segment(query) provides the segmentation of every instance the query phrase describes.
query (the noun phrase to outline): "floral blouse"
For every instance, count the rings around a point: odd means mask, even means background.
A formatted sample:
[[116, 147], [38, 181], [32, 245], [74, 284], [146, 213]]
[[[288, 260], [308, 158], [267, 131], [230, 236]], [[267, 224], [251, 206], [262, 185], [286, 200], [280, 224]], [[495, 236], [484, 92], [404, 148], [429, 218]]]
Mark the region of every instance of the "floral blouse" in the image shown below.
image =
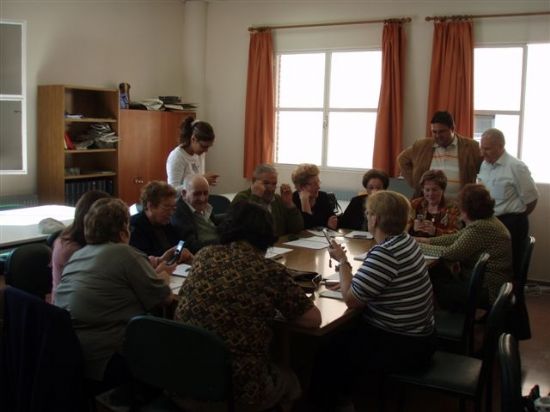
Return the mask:
[[[454, 201], [448, 201], [443, 197], [441, 201], [438, 213], [433, 214], [428, 211], [428, 201], [423, 197], [412, 199], [411, 204], [411, 212], [409, 222], [409, 233], [414, 236], [431, 237], [454, 233], [464, 227], [464, 225], [460, 218], [460, 212]], [[420, 218], [423, 220], [430, 220], [434, 223], [435, 229], [435, 234], [431, 234], [414, 230], [414, 220]]]

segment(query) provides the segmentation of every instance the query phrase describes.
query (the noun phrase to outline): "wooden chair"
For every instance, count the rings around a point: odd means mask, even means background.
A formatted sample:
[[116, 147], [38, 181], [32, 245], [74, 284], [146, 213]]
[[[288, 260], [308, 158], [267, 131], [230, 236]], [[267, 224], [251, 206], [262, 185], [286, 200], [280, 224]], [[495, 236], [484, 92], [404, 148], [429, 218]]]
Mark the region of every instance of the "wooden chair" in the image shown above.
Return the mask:
[[517, 340], [510, 334], [502, 334], [499, 339], [498, 346], [498, 356], [500, 368], [501, 384], [501, 412], [514, 412], [523, 411], [523, 407], [521, 387], [521, 363]]
[[482, 253], [472, 271], [468, 288], [468, 296], [465, 309], [465, 312], [454, 312], [446, 310], [435, 310], [435, 328], [438, 341], [443, 347], [452, 349], [453, 352], [469, 355], [473, 353], [473, 333], [475, 321], [475, 315], [480, 292], [484, 277], [486, 265], [490, 256], [486, 253]]
[[389, 375], [389, 379], [404, 384], [441, 392], [458, 397], [460, 401], [460, 409], [464, 411], [466, 398], [473, 401], [476, 412], [481, 411], [481, 401], [486, 387], [486, 410], [491, 411], [492, 402], [491, 379], [493, 367], [493, 363], [497, 348], [497, 341], [499, 336], [503, 331], [506, 318], [513, 303], [513, 288], [511, 283], [505, 283], [501, 288], [498, 296], [489, 313], [483, 347], [483, 357], [480, 359], [464, 355], [439, 351], [435, 351], [430, 365], [424, 370], [399, 372]]
[[[203, 329], [166, 319], [149, 316], [136, 316], [129, 322], [126, 332], [124, 347], [124, 355], [134, 378], [138, 381], [177, 395], [183, 399], [190, 399], [198, 401], [226, 402], [228, 411], [234, 411], [232, 383], [232, 370], [229, 351], [225, 343], [214, 334]], [[136, 405], [137, 394], [135, 393], [121, 402], [126, 405], [130, 404], [135, 410], [176, 411], [180, 410], [166, 395], [156, 397], [145, 405]], [[120, 397], [116, 389], [96, 397], [98, 410], [120, 410], [121, 404], [113, 405], [112, 400]]]

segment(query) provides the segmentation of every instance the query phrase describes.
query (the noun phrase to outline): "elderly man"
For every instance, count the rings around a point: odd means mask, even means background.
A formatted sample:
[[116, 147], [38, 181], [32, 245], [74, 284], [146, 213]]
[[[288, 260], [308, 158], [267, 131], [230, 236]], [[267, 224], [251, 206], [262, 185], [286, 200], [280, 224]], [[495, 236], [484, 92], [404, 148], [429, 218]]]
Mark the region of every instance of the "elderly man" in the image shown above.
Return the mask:
[[482, 160], [479, 151], [479, 146], [477, 142], [471, 139], [460, 136], [454, 130], [454, 121], [450, 113], [442, 110], [434, 114], [431, 121], [431, 128], [432, 138], [419, 139], [410, 147], [406, 149], [398, 156], [398, 160], [402, 175], [415, 190], [415, 197], [421, 196], [420, 179], [425, 171], [435, 169], [442, 170], [447, 177], [448, 182], [446, 192], [446, 197], [455, 198], [462, 187], [468, 183], [475, 183], [477, 174]]
[[282, 184], [280, 190], [280, 195], [275, 193], [278, 180], [278, 175], [276, 170], [271, 164], [260, 164], [255, 168], [252, 178], [252, 184], [251, 188], [237, 193], [232, 203], [236, 203], [240, 201], [247, 200], [263, 205], [270, 211], [273, 217], [275, 228], [275, 235], [280, 236], [290, 233], [299, 233], [304, 227], [303, 219], [301, 213], [296, 207], [292, 199], [292, 190], [288, 184]]
[[507, 153], [505, 149], [505, 139], [503, 134], [499, 129], [492, 128], [485, 131], [482, 135], [480, 148], [483, 160], [478, 177], [480, 182], [485, 185], [495, 200], [495, 214], [509, 230], [512, 238], [514, 269], [517, 270], [523, 252], [525, 241], [529, 231], [528, 216], [535, 208], [538, 198], [538, 193], [535, 183], [527, 166], [520, 160]]
[[207, 179], [201, 175], [191, 175], [185, 178], [181, 194], [176, 204], [176, 210], [171, 219], [172, 224], [177, 227], [183, 240], [186, 242], [185, 247], [194, 254], [201, 248], [206, 245], [219, 243], [219, 237], [217, 229], [219, 222], [212, 213], [212, 206], [208, 203], [209, 191], [209, 185]]

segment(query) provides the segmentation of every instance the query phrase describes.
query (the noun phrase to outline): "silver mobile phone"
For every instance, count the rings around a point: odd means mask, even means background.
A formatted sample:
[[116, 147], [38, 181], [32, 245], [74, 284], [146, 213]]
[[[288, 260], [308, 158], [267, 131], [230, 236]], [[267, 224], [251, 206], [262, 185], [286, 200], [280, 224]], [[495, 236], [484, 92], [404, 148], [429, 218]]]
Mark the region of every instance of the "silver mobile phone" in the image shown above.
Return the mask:
[[177, 262], [178, 261], [184, 247], [185, 242], [182, 240], [180, 240], [177, 245], [173, 255], [166, 263], [169, 265], [171, 265]]
[[322, 231], [329, 245], [329, 247], [332, 247], [332, 240], [326, 229], [323, 229]]

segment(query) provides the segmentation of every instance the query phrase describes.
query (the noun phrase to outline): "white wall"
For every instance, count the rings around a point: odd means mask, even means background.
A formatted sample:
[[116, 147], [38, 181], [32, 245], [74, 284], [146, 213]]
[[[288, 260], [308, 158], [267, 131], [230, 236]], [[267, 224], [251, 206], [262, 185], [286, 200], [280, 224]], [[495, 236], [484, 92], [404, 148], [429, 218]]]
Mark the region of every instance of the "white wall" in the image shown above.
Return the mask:
[[[0, 18], [27, 21], [28, 158], [29, 172], [27, 176], [0, 176], [1, 195], [36, 193], [36, 87], [40, 84], [71, 84], [114, 87], [121, 81], [130, 83], [132, 100], [171, 94], [200, 103], [199, 117], [213, 123], [217, 136], [216, 145], [208, 154], [207, 167], [223, 175], [215, 192], [233, 192], [248, 186], [242, 177], [244, 114], [249, 35], [247, 28], [253, 25], [338, 21], [409, 16], [414, 20], [406, 26], [408, 43], [405, 103], [405, 146], [424, 134], [433, 24], [423, 21], [427, 15], [498, 13], [550, 10], [549, 0], [453, 1], [427, 0], [404, 0], [382, 1], [366, 0], [316, 1], [298, 0], [262, 1], [230, 0], [209, 2], [172, 0], [34, 0], [0, 0]], [[275, 32], [276, 47], [287, 50], [329, 47], [353, 48], [379, 46], [382, 28], [381, 24], [332, 28], [298, 29]], [[526, 41], [550, 41], [550, 17], [508, 18], [475, 20], [475, 37], [478, 44], [512, 43]], [[550, 186], [540, 186], [541, 198], [531, 220], [537, 243], [531, 272], [533, 277], [550, 280], [550, 235], [545, 231], [550, 213]], [[354, 190], [359, 188], [362, 171], [337, 171], [323, 170], [323, 186]], [[290, 167], [281, 167], [281, 180], [289, 181]]]

